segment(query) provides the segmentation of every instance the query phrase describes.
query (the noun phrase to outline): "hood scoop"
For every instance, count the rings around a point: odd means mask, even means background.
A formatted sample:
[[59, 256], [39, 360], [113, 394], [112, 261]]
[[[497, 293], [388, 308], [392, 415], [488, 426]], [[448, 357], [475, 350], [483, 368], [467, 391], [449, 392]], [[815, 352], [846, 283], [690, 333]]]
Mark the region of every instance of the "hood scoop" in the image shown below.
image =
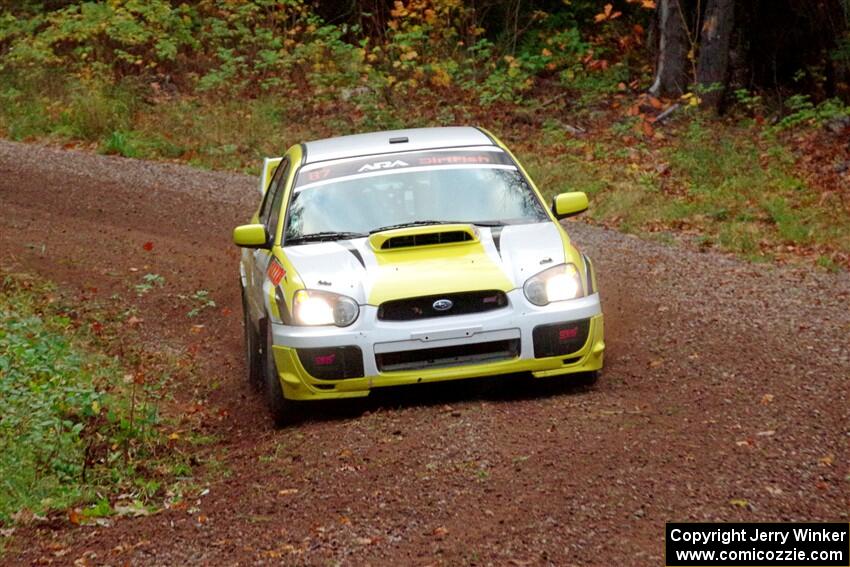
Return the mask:
[[390, 230], [374, 234], [369, 237], [369, 242], [374, 251], [387, 251], [427, 246], [464, 244], [478, 241], [477, 229], [467, 224], [448, 224], [446, 225], [433, 225]]

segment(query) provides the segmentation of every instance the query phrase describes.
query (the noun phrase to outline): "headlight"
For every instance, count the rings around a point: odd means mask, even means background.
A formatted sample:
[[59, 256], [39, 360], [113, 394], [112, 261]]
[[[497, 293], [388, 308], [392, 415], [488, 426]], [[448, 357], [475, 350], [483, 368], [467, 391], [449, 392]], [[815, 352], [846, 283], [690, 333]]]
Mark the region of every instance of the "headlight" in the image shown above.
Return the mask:
[[325, 325], [334, 325], [342, 327], [348, 326], [356, 320], [359, 314], [359, 307], [356, 301], [350, 297], [328, 292], [313, 290], [297, 290], [294, 296], [293, 303], [293, 317], [295, 324], [312, 326]]
[[527, 299], [532, 303], [539, 306], [543, 306], [555, 301], [559, 301], [573, 299], [582, 295], [581, 277], [575, 265], [571, 264], [558, 265], [543, 271], [528, 279], [523, 286], [524, 293]]

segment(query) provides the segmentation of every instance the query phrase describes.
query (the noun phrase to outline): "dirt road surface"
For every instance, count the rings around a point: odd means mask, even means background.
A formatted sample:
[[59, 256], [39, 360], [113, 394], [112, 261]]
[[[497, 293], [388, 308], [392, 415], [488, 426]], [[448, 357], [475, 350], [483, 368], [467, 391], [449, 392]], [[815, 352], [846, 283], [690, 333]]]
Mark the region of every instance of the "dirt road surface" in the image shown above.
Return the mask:
[[[0, 260], [4, 266], [48, 277], [70, 292], [95, 287], [103, 297], [119, 292], [138, 304], [149, 348], [200, 349], [200, 368], [190, 383], [173, 385], [177, 398], [199, 400], [209, 408], [209, 430], [219, 439], [209, 452], [219, 455], [216, 471], [206, 467], [209, 492], [192, 501], [192, 509], [166, 510], [150, 517], [118, 519], [111, 527], [77, 527], [62, 523], [18, 529], [4, 560], [7, 564], [220, 565], [278, 564], [467, 565], [661, 565], [666, 521], [848, 521], [850, 517], [850, 277], [745, 263], [721, 255], [685, 251], [574, 222], [567, 225], [575, 241], [596, 260], [603, 296], [608, 348], [606, 370], [595, 389], [572, 388], [563, 381], [541, 383], [522, 376], [392, 391], [340, 408], [318, 409], [316, 418], [289, 429], [274, 430], [261, 400], [244, 381], [236, 248], [229, 241], [232, 226], [247, 220], [258, 198], [253, 178], [0, 141]], [[176, 296], [205, 288], [222, 309], [205, 317], [203, 333], [197, 335]], [[138, 300], [127, 287], [146, 272], [164, 275], [167, 285]]]

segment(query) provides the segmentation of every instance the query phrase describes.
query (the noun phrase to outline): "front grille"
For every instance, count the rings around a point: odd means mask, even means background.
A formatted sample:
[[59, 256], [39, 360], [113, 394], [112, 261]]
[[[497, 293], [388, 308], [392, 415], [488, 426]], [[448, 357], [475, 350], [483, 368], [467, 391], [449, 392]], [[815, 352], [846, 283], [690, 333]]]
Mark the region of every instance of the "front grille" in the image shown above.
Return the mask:
[[444, 347], [376, 354], [376, 361], [377, 367], [380, 372], [388, 372], [404, 370], [413, 370], [453, 366], [458, 366], [516, 358], [520, 351], [520, 339], [515, 339], [480, 343], [466, 344]]
[[[505, 293], [495, 290], [488, 290], [417, 297], [390, 301], [383, 303], [379, 306], [377, 316], [379, 320], [390, 321], [405, 321], [436, 317], [467, 314], [484, 312], [508, 306], [508, 300]], [[436, 302], [444, 302], [448, 300], [451, 304], [450, 308], [442, 310], [435, 308]], [[446, 303], [442, 303], [441, 306], [445, 307]]]
[[581, 349], [587, 341], [590, 324], [589, 319], [576, 321], [543, 325], [535, 327], [532, 334], [535, 358], [541, 358], [571, 354]]
[[302, 365], [308, 374], [318, 379], [325, 380], [331, 380], [364, 377], [363, 357], [361, 349], [356, 346], [343, 346], [341, 347], [305, 348], [297, 348], [297, 354]]
[[441, 244], [471, 241], [474, 237], [467, 231], [445, 231], [441, 232], [436, 232], [392, 237], [383, 242], [380, 249], [392, 249]]

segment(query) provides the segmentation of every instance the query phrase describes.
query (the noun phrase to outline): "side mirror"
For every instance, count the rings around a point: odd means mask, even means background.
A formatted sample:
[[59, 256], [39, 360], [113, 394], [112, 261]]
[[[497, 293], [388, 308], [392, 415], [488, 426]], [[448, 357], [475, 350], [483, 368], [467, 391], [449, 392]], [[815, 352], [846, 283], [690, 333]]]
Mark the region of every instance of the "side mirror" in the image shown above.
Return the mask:
[[569, 192], [557, 195], [553, 198], [552, 211], [557, 218], [561, 219], [578, 214], [588, 209], [588, 200], [587, 195], [583, 192]]
[[233, 231], [233, 241], [237, 246], [249, 248], [267, 248], [269, 241], [269, 235], [264, 225], [260, 224], [249, 224], [236, 227]]

